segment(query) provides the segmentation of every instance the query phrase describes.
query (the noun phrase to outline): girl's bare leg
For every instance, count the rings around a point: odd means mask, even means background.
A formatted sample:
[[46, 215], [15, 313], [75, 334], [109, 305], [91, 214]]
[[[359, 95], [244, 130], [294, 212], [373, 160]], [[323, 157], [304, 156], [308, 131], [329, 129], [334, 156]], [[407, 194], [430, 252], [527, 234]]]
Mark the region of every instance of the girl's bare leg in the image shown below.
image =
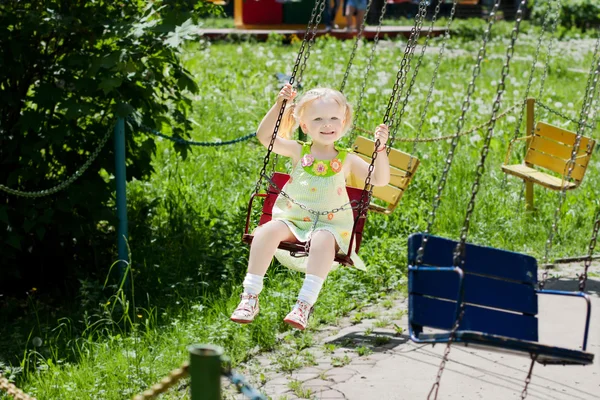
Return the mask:
[[294, 241], [295, 238], [286, 224], [280, 221], [271, 221], [256, 230], [251, 246], [248, 269], [246, 276], [243, 283], [244, 291], [242, 294], [240, 303], [230, 318], [232, 321], [244, 324], [251, 323], [259, 312], [258, 296], [262, 290], [263, 286], [263, 279], [278, 246], [281, 241]]
[[296, 241], [295, 237], [285, 223], [280, 221], [271, 221], [256, 230], [251, 246], [249, 260], [248, 273], [260, 276], [264, 276], [281, 241]]
[[284, 319], [285, 322], [297, 329], [304, 330], [307, 326], [310, 313], [325, 280], [333, 264], [336, 250], [336, 242], [334, 236], [328, 231], [321, 230], [313, 233], [311, 241], [308, 259], [306, 276], [298, 297], [298, 301], [292, 310]]
[[334, 237], [330, 232], [323, 230], [317, 230], [312, 236], [309, 253], [307, 267], [307, 275], [315, 275], [324, 280], [325, 280], [332, 267], [336, 252], [336, 242]]

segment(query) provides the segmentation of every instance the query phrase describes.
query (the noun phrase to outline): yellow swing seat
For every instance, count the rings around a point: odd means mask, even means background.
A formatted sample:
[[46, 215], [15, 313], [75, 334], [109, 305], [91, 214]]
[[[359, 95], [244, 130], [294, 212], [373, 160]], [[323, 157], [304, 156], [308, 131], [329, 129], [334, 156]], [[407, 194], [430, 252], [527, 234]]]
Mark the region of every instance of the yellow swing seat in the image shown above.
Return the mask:
[[[565, 186], [567, 190], [576, 189], [583, 180], [595, 143], [593, 139], [582, 136], [569, 182], [565, 179], [568, 173], [569, 163], [576, 140], [576, 133], [542, 122], [538, 122], [532, 135], [515, 139], [510, 142], [502, 170], [506, 173], [522, 179], [526, 182], [531, 182], [552, 190], [561, 190]], [[508, 165], [513, 142], [517, 140], [528, 140], [528, 147], [523, 164]], [[560, 175], [555, 176], [543, 171], [548, 170]]]
[[[409, 154], [396, 149], [392, 148], [389, 154], [390, 167], [391, 171], [390, 183], [386, 186], [376, 187], [373, 188], [373, 197], [387, 203], [386, 207], [372, 202], [369, 206], [369, 210], [385, 214], [391, 214], [395, 209], [408, 186], [420, 163], [419, 159]], [[368, 163], [371, 163], [374, 146], [374, 141], [364, 137], [358, 136], [351, 148], [359, 156]], [[352, 174], [348, 181], [348, 185], [352, 187], [363, 188], [360, 181]]]

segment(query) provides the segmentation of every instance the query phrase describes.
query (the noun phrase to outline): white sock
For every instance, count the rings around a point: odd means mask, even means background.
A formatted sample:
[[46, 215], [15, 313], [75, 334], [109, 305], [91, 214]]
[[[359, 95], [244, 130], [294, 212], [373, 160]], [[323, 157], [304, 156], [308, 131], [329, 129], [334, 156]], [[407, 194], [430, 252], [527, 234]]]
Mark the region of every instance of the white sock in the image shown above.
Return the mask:
[[263, 288], [263, 279], [265, 277], [249, 273], [248, 272], [243, 282], [244, 293], [259, 295]]
[[311, 305], [315, 304], [319, 294], [325, 280], [315, 275], [309, 275], [307, 274], [304, 281], [303, 285], [299, 294], [298, 299], [303, 301]]

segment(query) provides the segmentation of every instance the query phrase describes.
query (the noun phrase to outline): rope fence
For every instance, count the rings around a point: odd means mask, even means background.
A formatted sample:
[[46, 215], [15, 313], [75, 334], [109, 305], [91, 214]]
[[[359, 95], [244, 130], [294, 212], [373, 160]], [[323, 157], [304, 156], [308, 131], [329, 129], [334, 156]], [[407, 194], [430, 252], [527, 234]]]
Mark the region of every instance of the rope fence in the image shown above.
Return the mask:
[[[100, 141], [97, 147], [91, 154], [87, 161], [69, 177], [62, 182], [48, 189], [36, 191], [28, 191], [13, 189], [0, 183], [0, 190], [12, 195], [17, 196], [31, 198], [39, 198], [51, 195], [65, 189], [77, 180], [89, 167], [95, 160], [106, 144], [112, 130], [112, 126]], [[171, 136], [162, 133], [143, 124], [137, 126], [145, 133], [166, 139], [179, 144], [204, 147], [215, 147], [232, 145], [246, 141], [256, 137], [256, 132], [251, 133], [235, 139], [218, 142], [195, 141]], [[399, 142], [422, 143], [428, 143], [449, 140], [456, 136], [460, 137], [470, 135], [481, 129], [489, 126], [492, 122], [491, 119], [457, 135], [448, 135], [432, 138], [398, 138], [395, 140]], [[568, 121], [577, 123], [577, 121], [561, 112], [553, 109], [538, 100], [536, 104], [548, 111]], [[496, 120], [500, 119], [512, 112], [522, 104], [517, 103], [497, 116]], [[356, 130], [372, 136], [373, 132], [360, 127], [355, 127]], [[588, 125], [587, 128], [595, 128], [595, 125]], [[133, 121], [129, 117], [128, 120]]]
[[17, 387], [1, 374], [0, 375], [0, 391], [3, 391], [16, 400], [36, 400], [35, 398], [25, 393]]
[[[457, 134], [451, 135], [442, 136], [433, 138], [396, 138], [395, 141], [402, 142], [415, 142], [419, 143], [424, 142], [435, 142], [449, 140], [455, 137], [460, 137], [464, 136], [469, 135], [477, 131], [490, 125], [494, 121], [490, 119], [488, 121], [478, 125], [466, 131], [461, 132]], [[521, 103], [517, 103], [500, 114], [494, 119], [497, 120], [502, 118], [507, 115], [513, 111], [522, 104]], [[361, 132], [372, 135], [375, 133], [363, 128], [357, 127], [355, 128]]]
[[235, 386], [239, 393], [251, 400], [267, 400], [267, 397], [249, 384], [244, 376], [231, 369], [229, 358], [224, 356], [222, 348], [209, 345], [193, 345], [188, 348], [190, 355], [190, 361], [171, 371], [165, 378], [142, 393], [134, 397], [133, 400], [150, 400], [172, 388], [176, 383], [187, 376], [191, 376], [191, 400], [221, 400], [221, 377], [225, 377]]

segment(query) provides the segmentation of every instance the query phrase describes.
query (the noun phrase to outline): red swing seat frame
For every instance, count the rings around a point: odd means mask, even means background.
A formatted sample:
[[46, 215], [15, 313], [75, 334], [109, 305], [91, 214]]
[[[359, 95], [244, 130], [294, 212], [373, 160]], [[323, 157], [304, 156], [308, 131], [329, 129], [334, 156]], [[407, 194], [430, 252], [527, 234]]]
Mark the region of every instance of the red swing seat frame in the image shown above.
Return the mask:
[[[256, 197], [261, 197], [265, 199], [263, 203], [262, 214], [259, 221], [258, 227], [268, 222], [272, 219], [272, 210], [280, 190], [270, 184], [267, 193], [254, 193], [251, 197], [249, 202], [245, 229], [242, 240], [247, 244], [251, 244], [254, 236], [249, 233], [253, 202]], [[353, 208], [354, 220], [355, 220], [348, 250], [353, 248], [355, 243], [355, 252], [358, 253], [362, 239], [364, 225], [366, 221], [368, 207], [364, 207], [362, 214], [357, 220], [358, 211], [357, 208]], [[277, 248], [288, 251], [294, 256], [302, 257], [306, 255], [304, 242], [289, 242], [283, 241]], [[283, 188], [291, 176], [287, 174], [275, 172], [270, 180], [279, 188]], [[359, 205], [362, 194], [364, 190], [352, 187], [346, 186], [346, 188], [350, 201], [356, 201]], [[336, 255], [334, 260], [346, 266], [352, 266], [353, 262], [350, 257], [350, 250], [345, 253], [339, 252]]]

